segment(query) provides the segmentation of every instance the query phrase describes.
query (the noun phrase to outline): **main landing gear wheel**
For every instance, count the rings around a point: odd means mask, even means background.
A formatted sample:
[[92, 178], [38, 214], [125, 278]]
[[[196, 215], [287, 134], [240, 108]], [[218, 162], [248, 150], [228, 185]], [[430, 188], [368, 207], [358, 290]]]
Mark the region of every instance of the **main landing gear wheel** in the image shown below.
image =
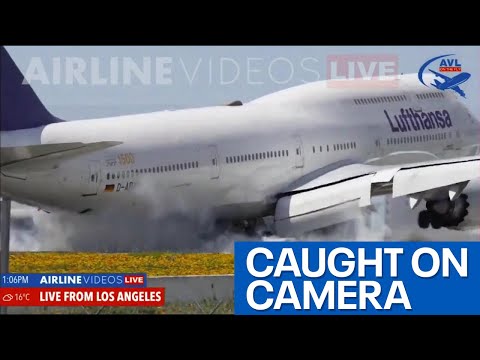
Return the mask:
[[439, 229], [442, 227], [443, 221], [443, 220], [439, 215], [433, 214], [431, 217], [431, 224], [433, 229]]
[[250, 220], [248, 220], [245, 222], [244, 229], [245, 234], [249, 237], [253, 237], [257, 235], [256, 231], [257, 221], [254, 219]]
[[429, 212], [426, 210], [422, 210], [418, 215], [418, 223], [419, 227], [425, 229], [429, 227], [431, 221]]

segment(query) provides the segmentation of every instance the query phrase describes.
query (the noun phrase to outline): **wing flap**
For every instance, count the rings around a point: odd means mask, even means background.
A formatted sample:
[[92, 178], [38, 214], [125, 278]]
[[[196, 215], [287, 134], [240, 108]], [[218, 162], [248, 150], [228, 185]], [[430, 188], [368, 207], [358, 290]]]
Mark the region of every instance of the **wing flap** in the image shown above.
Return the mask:
[[400, 170], [394, 177], [392, 193], [392, 197], [398, 197], [423, 192], [434, 189], [465, 182], [480, 176], [480, 160], [437, 165]]
[[395, 197], [417, 194], [441, 188], [450, 190], [456, 194], [459, 184], [463, 186], [469, 181], [480, 176], [480, 160], [479, 156], [445, 160], [435, 160], [401, 166], [375, 166], [363, 164], [346, 165], [323, 174], [314, 179], [310, 179], [300, 186], [293, 188], [289, 187], [286, 191], [278, 195], [274, 219], [277, 232], [286, 236], [316, 229], [357, 217], [360, 209], [372, 205], [372, 196], [391, 194]]
[[[396, 192], [397, 196], [401, 196], [416, 193], [418, 189], [423, 189], [421, 191], [442, 187], [470, 180], [480, 176], [480, 156], [468, 156], [470, 157], [457, 158], [445, 160], [433, 160], [401, 165], [386, 165], [382, 166], [363, 164], [353, 164], [342, 166], [320, 175], [296, 187], [288, 187], [285, 192], [279, 194], [279, 197], [312, 190], [329, 186], [347, 181], [361, 178], [368, 175], [373, 174], [371, 178], [371, 185], [380, 183], [384, 186], [389, 185], [396, 188]], [[417, 182], [424, 182], [427, 184], [416, 184], [416, 186], [409, 186], [414, 184], [408, 184], [408, 181]]]

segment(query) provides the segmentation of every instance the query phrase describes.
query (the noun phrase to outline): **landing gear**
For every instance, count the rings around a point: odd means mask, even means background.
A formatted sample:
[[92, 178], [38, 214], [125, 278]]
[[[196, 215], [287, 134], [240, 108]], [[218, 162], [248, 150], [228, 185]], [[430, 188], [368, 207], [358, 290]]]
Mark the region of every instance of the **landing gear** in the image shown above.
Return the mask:
[[441, 215], [433, 214], [431, 217], [431, 224], [433, 229], [439, 229], [441, 228], [443, 224], [443, 219], [439, 216]]
[[256, 236], [256, 229], [257, 223], [256, 219], [251, 219], [253, 220], [249, 220], [245, 221], [244, 231], [245, 233], [248, 237], [252, 237]]
[[429, 200], [426, 205], [427, 210], [421, 211], [418, 216], [418, 224], [420, 228], [427, 229], [430, 225], [435, 229], [440, 229], [441, 227], [445, 227], [449, 228], [458, 226], [462, 222], [468, 214], [467, 208], [471, 205], [467, 202], [468, 196], [465, 194], [461, 194], [456, 200], [452, 201], [448, 199], [436, 200]]
[[264, 218], [260, 218], [256, 219], [250, 219], [239, 221], [232, 223], [230, 230], [235, 233], [241, 233], [248, 237], [253, 239], [258, 238], [273, 236], [274, 234], [272, 227]]
[[200, 238], [205, 240], [215, 238], [225, 233], [240, 234], [251, 239], [273, 236], [274, 232], [272, 226], [263, 218], [256, 219], [251, 219], [231, 221], [232, 220], [217, 220], [207, 228], [202, 229], [199, 234]]
[[420, 212], [418, 216], [418, 223], [419, 227], [425, 229], [429, 227], [430, 223], [430, 216], [429, 211], [425, 210], [424, 210]]
[[233, 232], [237, 232], [242, 233], [248, 237], [251, 238], [257, 236], [257, 231], [258, 221], [255, 219], [247, 219], [249, 220], [245, 220], [234, 222], [231, 229]]

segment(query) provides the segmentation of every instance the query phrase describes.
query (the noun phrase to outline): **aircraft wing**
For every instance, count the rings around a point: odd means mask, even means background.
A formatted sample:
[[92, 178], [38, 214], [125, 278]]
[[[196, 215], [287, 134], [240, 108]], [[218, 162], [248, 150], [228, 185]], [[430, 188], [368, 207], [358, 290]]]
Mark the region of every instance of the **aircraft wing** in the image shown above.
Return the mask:
[[425, 197], [439, 191], [444, 191], [452, 199], [460, 194], [469, 181], [480, 176], [480, 156], [470, 156], [468, 157], [445, 160], [435, 160], [396, 166], [392, 165], [379, 166], [364, 164], [352, 164], [339, 167], [333, 170], [314, 177], [310, 176], [303, 184], [298, 184], [279, 194], [274, 216], [276, 232], [281, 236], [293, 236], [354, 218], [363, 210], [372, 205], [371, 200], [374, 196], [390, 194], [394, 197], [409, 196], [412, 209]]
[[445, 80], [450, 80], [451, 78], [445, 75], [438, 72], [434, 71], [430, 69], [428, 70], [437, 76]]
[[71, 158], [87, 153], [104, 149], [121, 144], [121, 142], [109, 141], [103, 141], [105, 142], [85, 143], [78, 142], [70, 143], [46, 144], [26, 146], [10, 147], [4, 147], [0, 148], [0, 166], [3, 171], [12, 171], [21, 168], [23, 172], [26, 168], [41, 168], [46, 166], [52, 160], [56, 161]]

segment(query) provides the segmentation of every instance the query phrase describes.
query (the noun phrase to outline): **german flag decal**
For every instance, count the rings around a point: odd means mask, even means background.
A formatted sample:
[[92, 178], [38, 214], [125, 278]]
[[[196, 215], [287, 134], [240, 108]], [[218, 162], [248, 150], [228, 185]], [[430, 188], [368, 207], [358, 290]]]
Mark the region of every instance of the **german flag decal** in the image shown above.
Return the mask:
[[115, 188], [115, 185], [111, 184], [105, 186], [105, 190], [103, 191], [108, 192], [113, 192]]

